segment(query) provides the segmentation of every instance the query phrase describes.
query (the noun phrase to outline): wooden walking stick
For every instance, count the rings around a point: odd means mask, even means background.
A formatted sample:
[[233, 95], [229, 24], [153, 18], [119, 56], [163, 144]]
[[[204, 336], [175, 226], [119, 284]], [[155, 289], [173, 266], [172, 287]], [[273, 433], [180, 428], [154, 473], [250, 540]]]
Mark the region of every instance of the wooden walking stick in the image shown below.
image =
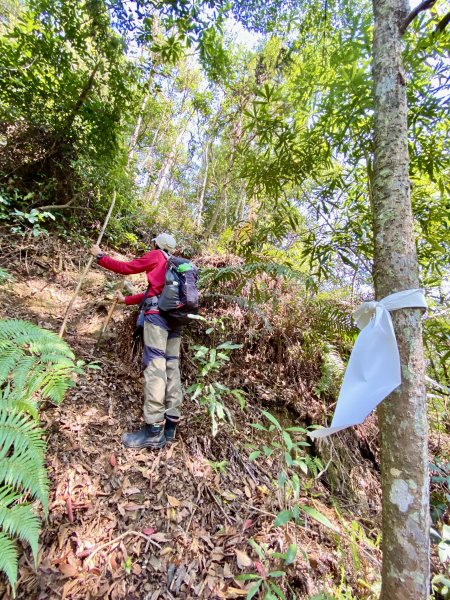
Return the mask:
[[[117, 304], [119, 300], [115, 297], [108, 311], [108, 313], [102, 328], [99, 334], [99, 336], [94, 348], [93, 349], [92, 354], [94, 354], [99, 346], [102, 338], [107, 328]], [[116, 288], [117, 290], [123, 286], [126, 290], [131, 295], [135, 293], [135, 291], [131, 283], [125, 280], [125, 281], [119, 283]]]
[[[66, 310], [62, 324], [59, 333], [59, 337], [62, 338], [64, 334], [68, 318], [72, 309], [74, 302], [78, 295], [82, 285], [91, 267], [94, 258], [95, 257], [91, 256], [88, 261], [84, 270], [78, 282], [77, 286]], [[116, 198], [116, 191], [114, 190], [112, 201], [96, 243], [100, 245], [101, 241], [110, 218], [115, 204]]]

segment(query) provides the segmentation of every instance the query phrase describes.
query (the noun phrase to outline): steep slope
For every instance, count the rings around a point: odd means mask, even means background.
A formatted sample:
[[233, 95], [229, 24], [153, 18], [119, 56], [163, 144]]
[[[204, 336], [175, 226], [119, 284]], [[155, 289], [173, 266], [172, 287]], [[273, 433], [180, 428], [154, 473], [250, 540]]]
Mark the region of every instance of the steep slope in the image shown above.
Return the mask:
[[[231, 362], [217, 374], [218, 382], [244, 391], [246, 405], [240, 409], [238, 398], [226, 400], [227, 417], [220, 421], [217, 435], [213, 438], [207, 406], [187, 397], [178, 442], [158, 453], [126, 450], [120, 444], [120, 433], [141, 423], [141, 387], [138, 370], [131, 368], [126, 352], [131, 322], [119, 308], [97, 354], [92, 354], [95, 338], [108, 308], [104, 292], [113, 287], [115, 278], [95, 267], [90, 273], [70, 320], [66, 338], [80, 358], [97, 363], [99, 370], [87, 369], [61, 407], [46, 405], [41, 416], [47, 432], [49, 473], [52, 483], [49, 521], [44, 526], [39, 568], [35, 573], [27, 549], [21, 559], [18, 598], [150, 598], [245, 598], [248, 588], [261, 580], [261, 592], [271, 581], [289, 598], [309, 598], [321, 592], [332, 594], [341, 588], [361, 598], [374, 597], [370, 589], [378, 577], [379, 556], [377, 531], [378, 503], [377, 477], [369, 439], [375, 435], [375, 427], [346, 436], [347, 452], [341, 453], [342, 443], [333, 443], [324, 454], [334, 460], [314, 463], [310, 448], [299, 446], [305, 466], [294, 470], [285, 466], [283, 431], [274, 426], [271, 433], [251, 426], [269, 428], [271, 422], [260, 412], [266, 408], [283, 429], [317, 422], [323, 404], [313, 392], [321, 369], [302, 352], [301, 325], [287, 318], [288, 308], [263, 318], [227, 300], [205, 299], [204, 314], [216, 319], [216, 329], [207, 335], [208, 325], [197, 321], [185, 336], [182, 363], [187, 386], [199, 379], [199, 366], [193, 357], [192, 344], [214, 347], [227, 339], [244, 347], [230, 352]], [[16, 279], [0, 288], [1, 317], [20, 317], [57, 331], [86, 253], [49, 238], [43, 245], [30, 241], [3, 251], [3, 264]], [[292, 493], [298, 495], [295, 503], [310, 510], [299, 515], [298, 524], [274, 525], [275, 516], [292, 505]], [[277, 485], [281, 471], [298, 472], [298, 491]], [[286, 358], [287, 345], [280, 339], [281, 331], [296, 353]], [[303, 432], [291, 432], [292, 441], [302, 443], [306, 440]], [[353, 515], [367, 524], [366, 530], [355, 523]], [[267, 458], [262, 447], [270, 447], [278, 443]], [[240, 574], [253, 574], [250, 580], [235, 579]], [[248, 458], [255, 450], [262, 453], [254, 461]], [[3, 598], [11, 595], [0, 582]]]

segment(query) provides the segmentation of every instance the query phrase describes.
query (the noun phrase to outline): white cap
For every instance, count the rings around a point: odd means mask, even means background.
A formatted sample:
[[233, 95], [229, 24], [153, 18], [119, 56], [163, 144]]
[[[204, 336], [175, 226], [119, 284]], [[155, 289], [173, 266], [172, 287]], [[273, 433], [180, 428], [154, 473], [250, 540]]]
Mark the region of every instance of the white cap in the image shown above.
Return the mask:
[[161, 233], [156, 237], [152, 239], [160, 249], [169, 251], [170, 252], [176, 249], [176, 242], [175, 238], [171, 235], [167, 233]]

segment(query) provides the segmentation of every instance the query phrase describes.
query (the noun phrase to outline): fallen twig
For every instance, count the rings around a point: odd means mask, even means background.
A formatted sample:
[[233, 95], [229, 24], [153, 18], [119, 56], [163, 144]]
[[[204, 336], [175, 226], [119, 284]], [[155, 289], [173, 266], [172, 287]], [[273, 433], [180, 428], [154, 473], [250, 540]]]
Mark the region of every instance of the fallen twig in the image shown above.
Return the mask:
[[86, 559], [86, 563], [91, 560], [96, 553], [103, 549], [115, 544], [119, 542], [123, 539], [128, 536], [140, 537], [145, 540], [149, 543], [152, 544], [160, 549], [162, 547], [157, 542], [153, 540], [148, 536], [140, 532], [132, 530], [133, 531], [128, 531], [123, 533], [116, 538], [98, 546]]

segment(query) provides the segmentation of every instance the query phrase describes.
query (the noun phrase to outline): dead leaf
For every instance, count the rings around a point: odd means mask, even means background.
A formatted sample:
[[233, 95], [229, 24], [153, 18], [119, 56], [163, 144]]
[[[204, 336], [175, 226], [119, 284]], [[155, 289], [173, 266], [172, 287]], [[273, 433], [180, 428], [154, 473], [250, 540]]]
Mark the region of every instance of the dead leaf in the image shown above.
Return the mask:
[[267, 574], [264, 567], [260, 561], [255, 561], [254, 564], [258, 572], [261, 576], [262, 578], [266, 578], [267, 576]]
[[152, 534], [150, 536], [152, 540], [163, 543], [166, 542], [170, 541], [171, 537], [170, 539], [164, 532], [160, 532]]
[[156, 529], [152, 528], [153, 527], [143, 528], [142, 532], [144, 535], [148, 535], [149, 536], [156, 533]]
[[59, 569], [64, 576], [69, 577], [73, 577], [78, 574], [78, 569], [74, 565], [66, 563], [60, 563], [59, 565]]
[[248, 520], [244, 521], [242, 530], [243, 532], [252, 527], [253, 523], [254, 522], [250, 519], [246, 519]]
[[247, 596], [248, 591], [244, 590], [238, 588], [230, 587], [226, 590], [226, 598], [234, 598], [238, 597]]
[[241, 550], [235, 549], [234, 551], [236, 555], [238, 567], [241, 569], [245, 567], [250, 567], [253, 563], [252, 559], [245, 553]]
[[181, 502], [174, 497], [169, 495], [167, 495], [167, 500], [170, 506], [172, 507], [176, 507], [180, 506]]
[[127, 511], [132, 511], [141, 510], [147, 507], [143, 504], [127, 503], [123, 508]]
[[132, 495], [136, 494], [141, 493], [141, 489], [136, 487], [131, 487], [123, 490], [123, 493], [126, 495]]

